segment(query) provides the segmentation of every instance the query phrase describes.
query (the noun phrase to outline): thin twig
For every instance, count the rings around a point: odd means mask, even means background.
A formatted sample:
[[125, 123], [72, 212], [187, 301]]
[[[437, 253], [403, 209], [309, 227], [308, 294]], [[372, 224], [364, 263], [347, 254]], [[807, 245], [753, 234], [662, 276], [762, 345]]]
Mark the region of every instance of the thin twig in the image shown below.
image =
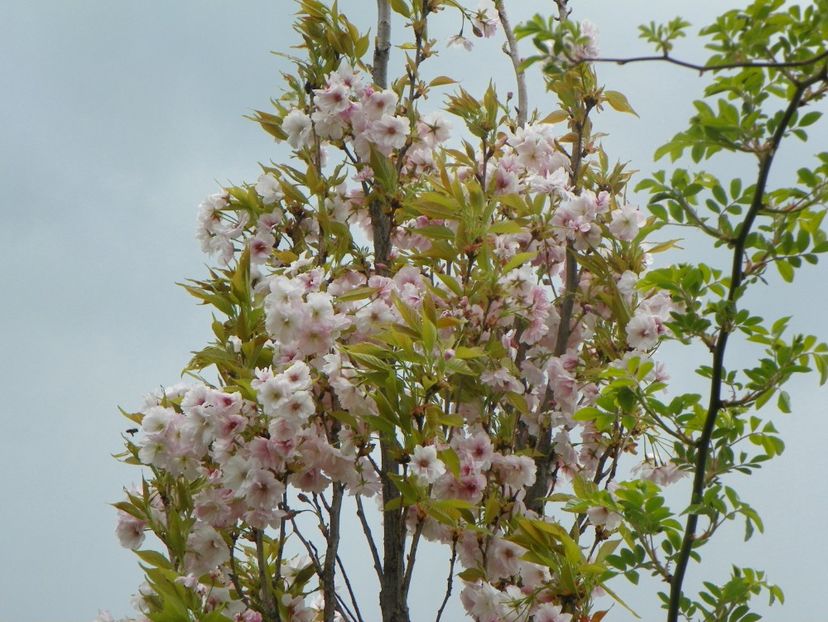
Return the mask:
[[724, 63], [716, 65], [702, 65], [674, 58], [666, 54], [662, 55], [651, 55], [625, 58], [601, 57], [595, 58], [573, 59], [574, 64], [589, 63], [612, 63], [620, 65], [643, 62], [664, 62], [695, 70], [701, 74], [712, 71], [745, 68], [758, 68], [779, 69], [797, 67], [804, 67], [816, 64], [822, 60], [828, 58], [828, 50], [811, 58], [800, 61], [786, 61], [781, 62], [769, 61]]
[[373, 564], [378, 578], [381, 580], [383, 572], [382, 565], [379, 555], [378, 550], [369, 526], [367, 520], [362, 503], [361, 495], [356, 495], [356, 502], [357, 514], [361, 524], [363, 532], [366, 538], [372, 558]]
[[237, 566], [235, 556], [235, 548], [238, 536], [237, 534], [232, 539], [232, 545], [230, 548], [230, 566], [231, 564], [230, 578], [233, 585], [241, 600], [247, 608], [250, 608], [250, 603], [239, 580]]
[[425, 519], [418, 521], [411, 542], [407, 558], [405, 574], [403, 582], [403, 597], [407, 598], [413, 574], [418, 547], [425, 521]]
[[346, 585], [355, 613], [355, 619], [359, 622], [364, 622], [358, 603], [357, 599], [344, 565], [340, 557], [337, 554], [336, 560]]
[[451, 555], [448, 575], [446, 582], [447, 585], [445, 594], [442, 602], [438, 610], [435, 622], [440, 622], [441, 618], [452, 592], [454, 571], [457, 554], [456, 548], [457, 546], [457, 541], [455, 537], [452, 543]]
[[322, 584], [324, 600], [324, 622], [333, 622], [335, 613], [336, 598], [335, 575], [335, 566], [340, 539], [340, 524], [341, 510], [344, 491], [344, 484], [334, 483], [331, 503], [329, 509], [329, 521], [327, 531], [327, 545], [323, 569]]

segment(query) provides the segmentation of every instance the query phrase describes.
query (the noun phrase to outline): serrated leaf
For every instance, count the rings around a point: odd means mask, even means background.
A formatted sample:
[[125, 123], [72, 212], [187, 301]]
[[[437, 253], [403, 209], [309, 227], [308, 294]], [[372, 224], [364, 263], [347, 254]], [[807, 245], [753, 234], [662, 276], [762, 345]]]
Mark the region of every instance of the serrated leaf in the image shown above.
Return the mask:
[[455, 84], [457, 81], [447, 76], [440, 75], [433, 79], [429, 83], [429, 87], [432, 87], [446, 85]]
[[379, 291], [379, 288], [365, 286], [356, 288], [336, 297], [336, 302], [348, 302], [355, 301], [371, 297]]
[[519, 253], [514, 256], [507, 262], [503, 268], [503, 273], [505, 274], [527, 262], [533, 260], [537, 256], [537, 252], [527, 252]]
[[611, 107], [617, 111], [629, 113], [638, 116], [637, 114], [631, 106], [626, 96], [620, 92], [612, 90], [606, 90], [602, 93], [604, 98]]

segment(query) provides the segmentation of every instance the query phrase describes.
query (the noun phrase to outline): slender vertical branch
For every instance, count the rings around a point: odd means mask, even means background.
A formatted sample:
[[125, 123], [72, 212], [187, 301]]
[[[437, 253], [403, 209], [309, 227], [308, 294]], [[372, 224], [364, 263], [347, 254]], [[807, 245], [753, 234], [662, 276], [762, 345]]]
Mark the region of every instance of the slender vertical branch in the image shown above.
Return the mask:
[[[743, 256], [747, 239], [756, 218], [763, 206], [767, 183], [774, 157], [807, 88], [826, 77], [824, 68], [821, 73], [802, 83], [796, 85], [794, 92], [766, 150], [760, 156], [759, 171], [751, 205], [739, 230], [733, 248], [730, 284], [727, 299], [729, 307], [728, 317], [721, 323], [713, 355], [709, 402], [703, 429], [696, 443], [697, 450], [690, 506], [702, 503], [707, 480], [706, 474], [707, 462], [711, 449], [711, 440], [718, 416], [722, 408], [721, 390], [724, 373], [724, 358], [729, 336], [733, 329], [729, 319], [735, 315], [737, 302], [740, 296], [744, 274]], [[683, 590], [683, 584], [690, 556], [695, 543], [699, 514], [695, 512], [689, 512], [671, 584], [667, 622], [677, 622]]]
[[[572, 331], [572, 318], [579, 277], [576, 250], [572, 241], [568, 241], [566, 247], [564, 290], [561, 295], [560, 319], [553, 352], [554, 356], [559, 357], [565, 354]], [[552, 429], [548, 427], [542, 429], [537, 439], [535, 447], [536, 455], [536, 480], [527, 492], [525, 499], [526, 506], [539, 514], [543, 513], [544, 503], [543, 499], [547, 496], [552, 478], [552, 466], [554, 459], [554, 453], [552, 449]], [[594, 104], [587, 100], [579, 118], [575, 120], [575, 131], [576, 139], [570, 157], [571, 166], [570, 181], [575, 195], [580, 193], [580, 180], [584, 146], [584, 135], [587, 130], [588, 118]], [[553, 398], [553, 391], [548, 387], [540, 407], [540, 413], [549, 409]]]
[[329, 523], [327, 531], [327, 545], [323, 569], [322, 583], [324, 599], [324, 622], [333, 622], [336, 611], [336, 591], [335, 584], [337, 552], [340, 540], [340, 524], [341, 510], [344, 491], [344, 484], [334, 483], [331, 502], [329, 510]]
[[378, 550], [365, 514], [361, 496], [357, 494], [356, 499], [356, 511], [372, 557], [373, 565], [378, 578], [381, 580], [383, 573], [382, 564], [380, 559]]
[[337, 554], [336, 560], [346, 586], [352, 604], [354, 608], [354, 618], [359, 622], [364, 622], [364, 619], [360, 610], [357, 599], [348, 575], [340, 557]]
[[454, 569], [457, 556], [457, 542], [455, 538], [452, 544], [451, 557], [450, 559], [449, 570], [446, 582], [446, 591], [442, 602], [437, 613], [435, 622], [440, 622], [441, 618], [452, 592], [454, 575]]
[[[389, 0], [377, 0], [377, 33], [373, 58], [373, 66], [372, 77], [375, 84], [382, 88], [387, 88], [388, 80], [387, 76], [390, 51], [391, 17]], [[369, 211], [371, 218], [374, 252], [374, 261], [377, 272], [385, 275], [388, 271], [388, 265], [391, 247], [390, 241], [391, 227], [391, 220], [382, 201], [374, 197], [369, 201]]]
[[507, 14], [505, 8], [504, 0], [499, 0], [496, 5], [500, 21], [506, 37], [507, 44], [504, 48], [512, 63], [516, 77], [518, 102], [517, 107], [517, 122], [518, 126], [522, 126], [526, 124], [528, 112], [528, 100], [525, 73], [521, 67], [521, 59], [519, 55], [518, 44]]
[[375, 84], [383, 88], [387, 88], [387, 74], [390, 51], [391, 17], [391, 12], [389, 0], [377, 0], [377, 32], [373, 57], [372, 77]]
[[417, 524], [411, 542], [407, 559], [404, 579], [403, 584], [403, 596], [407, 599], [408, 594], [413, 576], [413, 572], [415, 564], [418, 547], [425, 522], [424, 520], [420, 520]]
[[[408, 622], [409, 616], [407, 604], [403, 597], [405, 527], [401, 508], [383, 510], [383, 557], [380, 593], [380, 604], [383, 622]], [[375, 270], [381, 274], [387, 274], [389, 270], [391, 219], [382, 200], [375, 197], [370, 201], [369, 208], [372, 225]], [[378, 87], [387, 88], [391, 29], [389, 0], [377, 0], [377, 34], [374, 53], [373, 80]], [[392, 446], [396, 445], [395, 437], [391, 436], [380, 440], [381, 462], [381, 472], [390, 475], [399, 473], [399, 464], [392, 454]], [[384, 477], [382, 483], [383, 503], [388, 504], [400, 495], [390, 477]]]

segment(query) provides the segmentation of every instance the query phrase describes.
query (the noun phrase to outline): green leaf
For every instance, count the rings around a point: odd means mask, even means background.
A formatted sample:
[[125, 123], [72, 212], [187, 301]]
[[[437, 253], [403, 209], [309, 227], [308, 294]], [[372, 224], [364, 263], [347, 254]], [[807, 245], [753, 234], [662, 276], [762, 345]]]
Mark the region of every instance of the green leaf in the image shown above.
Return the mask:
[[520, 266], [524, 263], [533, 259], [537, 256], [537, 252], [525, 252], [516, 254], [512, 259], [507, 262], [503, 268], [503, 274], [507, 273]]
[[432, 87], [446, 85], [455, 84], [457, 81], [447, 76], [439, 76], [429, 81], [429, 87]]
[[603, 94], [604, 99], [609, 103], [611, 107], [617, 111], [629, 113], [638, 116], [637, 114], [631, 106], [626, 96], [620, 92], [612, 90], [605, 90]]
[[169, 560], [159, 552], [151, 550], [136, 550], [135, 553], [140, 559], [154, 567], [166, 569], [172, 570], [172, 566]]
[[341, 295], [336, 298], [337, 302], [348, 302], [355, 301], [371, 297], [379, 291], [379, 288], [365, 286], [363, 287], [359, 287], [349, 291]]

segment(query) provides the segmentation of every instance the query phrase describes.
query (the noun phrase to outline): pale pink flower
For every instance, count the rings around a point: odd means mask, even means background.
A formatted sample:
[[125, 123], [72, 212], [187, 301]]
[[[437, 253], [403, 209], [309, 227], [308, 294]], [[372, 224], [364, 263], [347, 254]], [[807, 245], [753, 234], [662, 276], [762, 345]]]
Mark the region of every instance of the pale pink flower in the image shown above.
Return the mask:
[[298, 421], [304, 422], [315, 412], [316, 406], [312, 395], [307, 391], [294, 391], [278, 403], [276, 407], [280, 415]]
[[314, 102], [319, 111], [329, 115], [336, 115], [348, 109], [351, 105], [349, 89], [345, 85], [334, 83], [323, 89], [314, 89], [315, 95]]
[[444, 113], [440, 111], [434, 111], [423, 116], [418, 120], [416, 126], [418, 134], [425, 144], [433, 148], [439, 144], [449, 140], [451, 133], [451, 125]]
[[283, 375], [271, 378], [255, 387], [257, 391], [257, 396], [263, 407], [264, 413], [269, 416], [275, 416], [281, 413], [279, 409], [282, 403], [291, 393], [292, 389], [290, 383], [285, 379]]
[[386, 115], [393, 115], [397, 104], [397, 95], [392, 91], [387, 89], [380, 91], [373, 91], [364, 98], [362, 103], [364, 112], [369, 120], [376, 120], [381, 118]]
[[411, 457], [410, 470], [419, 478], [428, 483], [434, 483], [445, 471], [445, 465], [437, 456], [437, 451], [435, 446], [431, 445], [424, 447], [417, 444]]
[[159, 438], [167, 432], [176, 413], [172, 408], [165, 408], [158, 405], [147, 410], [144, 414], [142, 421], [142, 429], [145, 434], [154, 438]]
[[626, 205], [621, 208], [613, 212], [612, 220], [608, 226], [609, 231], [619, 240], [626, 241], [630, 241], [634, 239], [638, 233], [640, 227], [646, 220], [644, 216], [637, 207], [630, 205]]
[[470, 51], [473, 47], [473, 41], [465, 37], [461, 34], [457, 34], [450, 37], [447, 42], [447, 47], [463, 47], [466, 51]]
[[376, 299], [369, 304], [362, 307], [355, 315], [355, 324], [358, 332], [366, 334], [376, 331], [380, 325], [395, 321], [395, 317], [390, 306], [380, 299]]
[[366, 133], [367, 137], [377, 148], [383, 154], [388, 155], [395, 149], [400, 149], [405, 145], [409, 130], [409, 123], [406, 119], [385, 114], [378, 120], [371, 123]]
[[263, 173], [258, 179], [255, 185], [255, 189], [265, 205], [270, 205], [282, 199], [284, 195], [279, 181], [275, 176], [269, 173]]
[[290, 475], [289, 480], [290, 484], [305, 492], [320, 493], [324, 491], [330, 483], [329, 479], [323, 475], [321, 468], [315, 466], [314, 468], [306, 469]]
[[137, 518], [126, 512], [119, 509], [116, 530], [116, 534], [122, 547], [137, 550], [141, 545], [145, 538], [146, 521]]
[[573, 58], [578, 60], [583, 59], [588, 59], [597, 58], [600, 54], [598, 44], [598, 36], [599, 32], [597, 26], [589, 20], [582, 20], [579, 25], [581, 36], [587, 40], [584, 43], [574, 46], [570, 53]]
[[300, 110], [294, 109], [287, 114], [282, 123], [282, 129], [287, 135], [288, 142], [294, 149], [300, 149], [306, 146], [310, 143], [310, 135], [312, 126], [310, 117]]
[[481, 374], [480, 380], [496, 391], [513, 392], [520, 394], [524, 392], [524, 387], [506, 368], [501, 368], [493, 371], [486, 371]]
[[311, 388], [311, 382], [310, 369], [304, 361], [296, 361], [279, 376], [285, 380], [290, 391], [305, 391]]
[[281, 499], [285, 489], [284, 484], [276, 479], [274, 475], [271, 471], [263, 469], [252, 469], [248, 474], [239, 490], [239, 495], [243, 497], [249, 507], [267, 509], [275, 508]]
[[479, 584], [469, 584], [462, 590], [460, 598], [467, 612], [473, 616], [477, 622], [503, 622], [502, 601], [502, 593], [489, 583], [481, 583]]
[[572, 622], [572, 615], [567, 613], [562, 612], [561, 607], [549, 603], [545, 603], [538, 606], [533, 613], [533, 618], [534, 622]]
[[498, 13], [493, 0], [480, 0], [477, 11], [471, 14], [471, 19], [474, 29], [475, 34], [487, 38], [493, 37], [497, 33], [498, 19]]
[[487, 553], [487, 568], [489, 578], [494, 580], [513, 576], [518, 574], [520, 569], [521, 557], [527, 551], [515, 543], [499, 538], [493, 538], [490, 543]]
[[187, 550], [184, 560], [187, 571], [199, 576], [211, 571], [229, 560], [230, 556], [229, 548], [219, 533], [213, 527], [197, 521], [187, 540]]
[[266, 230], [260, 230], [248, 242], [250, 250], [250, 261], [254, 264], [261, 264], [266, 262], [270, 257], [276, 240], [273, 234]]
[[621, 515], [614, 511], [608, 509], [602, 506], [595, 506], [587, 510], [587, 514], [591, 523], [596, 526], [601, 526], [608, 530], [613, 530], [620, 526], [622, 519]]
[[626, 328], [627, 341], [630, 347], [643, 351], [648, 350], [656, 346], [660, 335], [659, 325], [655, 317], [645, 312], [646, 313], [636, 313], [628, 322]]
[[529, 456], [507, 455], [495, 454], [492, 462], [501, 482], [515, 490], [531, 485], [535, 482], [536, 474], [536, 466], [533, 460]]

